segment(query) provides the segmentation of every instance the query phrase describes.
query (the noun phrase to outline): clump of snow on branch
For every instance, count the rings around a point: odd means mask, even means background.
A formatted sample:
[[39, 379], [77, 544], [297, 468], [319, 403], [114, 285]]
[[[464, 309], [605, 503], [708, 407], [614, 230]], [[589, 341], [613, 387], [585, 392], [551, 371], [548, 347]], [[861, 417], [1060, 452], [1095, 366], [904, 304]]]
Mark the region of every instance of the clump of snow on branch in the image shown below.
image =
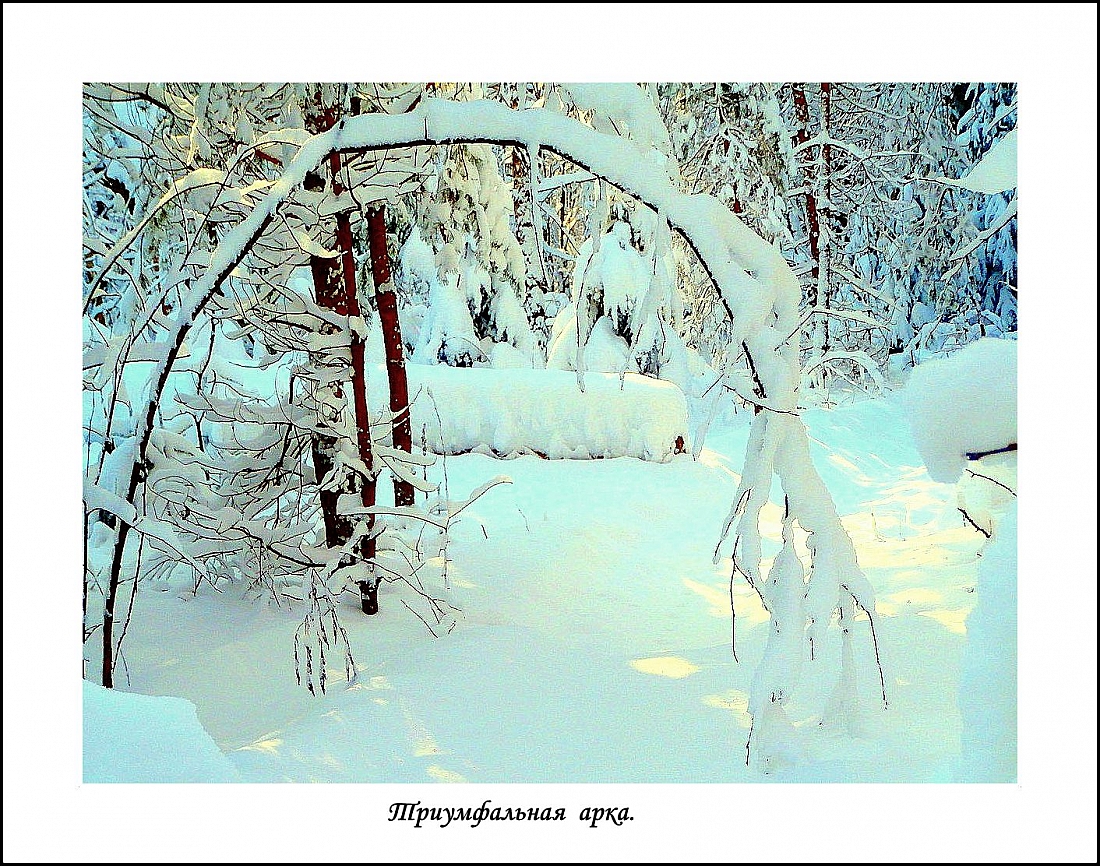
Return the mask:
[[[635, 85], [626, 83], [587, 83], [562, 85], [573, 102], [580, 109], [591, 112], [593, 126], [600, 132], [614, 134], [631, 140], [643, 148], [654, 149], [667, 157], [672, 151], [670, 136], [651, 95]], [[670, 160], [669, 165], [675, 169], [675, 162]]]
[[991, 195], [1012, 190], [1017, 187], [1017, 130], [1013, 129], [992, 146], [989, 150], [965, 176], [958, 180], [943, 179], [947, 183], [967, 190]]
[[971, 344], [947, 358], [932, 359], [916, 366], [904, 390], [904, 398], [913, 435], [930, 476], [936, 481], [951, 483], [959, 479], [967, 465], [967, 454], [991, 452], [1017, 443], [1017, 345], [1015, 341], [986, 338]]

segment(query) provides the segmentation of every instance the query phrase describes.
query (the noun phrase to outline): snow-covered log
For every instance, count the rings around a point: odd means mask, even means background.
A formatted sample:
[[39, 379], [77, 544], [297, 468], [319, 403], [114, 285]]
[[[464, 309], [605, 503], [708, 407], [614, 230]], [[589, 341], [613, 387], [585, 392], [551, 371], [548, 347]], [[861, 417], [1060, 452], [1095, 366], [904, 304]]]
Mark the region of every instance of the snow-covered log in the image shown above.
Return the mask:
[[[688, 436], [687, 404], [683, 393], [672, 383], [628, 373], [621, 384], [616, 374], [588, 374], [585, 392], [578, 390], [574, 374], [557, 370], [470, 368], [454, 368], [444, 365], [411, 364], [407, 366], [414, 442], [438, 454], [483, 453], [506, 457], [532, 453], [549, 459], [630, 457], [661, 462], [685, 449]], [[371, 406], [388, 406], [387, 380], [382, 367], [368, 369], [368, 395]]]

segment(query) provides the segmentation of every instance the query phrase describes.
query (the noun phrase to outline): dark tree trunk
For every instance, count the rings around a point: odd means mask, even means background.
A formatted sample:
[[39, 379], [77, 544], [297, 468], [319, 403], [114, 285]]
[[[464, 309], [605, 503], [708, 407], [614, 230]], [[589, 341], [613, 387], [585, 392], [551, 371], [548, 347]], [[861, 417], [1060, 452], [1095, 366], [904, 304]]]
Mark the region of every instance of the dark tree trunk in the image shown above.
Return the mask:
[[[820, 254], [819, 247], [820, 229], [816, 198], [813, 189], [811, 172], [803, 170], [803, 177], [806, 188], [807, 227], [811, 262], [811, 278], [808, 290], [808, 300], [810, 308], [817, 307], [820, 272]], [[809, 125], [808, 106], [803, 83], [793, 83], [792, 88], [795, 111], [796, 125], [795, 146], [801, 145], [809, 140]]]
[[[386, 368], [389, 386], [389, 405], [393, 417], [392, 436], [393, 446], [408, 453], [413, 451], [407, 377], [404, 355], [404, 347], [390, 265], [388, 256], [384, 204], [367, 210], [368, 231], [371, 265], [386, 356]], [[394, 475], [395, 504], [400, 507], [413, 505], [415, 496], [412, 484]]]
[[[125, 501], [136, 506], [138, 489], [146, 479], [149, 467], [147, 454], [157, 408], [167, 380], [186, 336], [194, 321], [179, 330], [147, 404], [144, 432], [138, 447], [137, 457], [132, 464]], [[103, 615], [102, 638], [102, 686], [113, 689], [113, 675], [114, 653], [113, 638], [114, 616], [121, 574], [122, 562], [131, 525], [119, 517], [119, 527], [114, 546]], [[214, 283], [215, 288], [219, 287], [232, 268], [242, 259], [254, 241], [271, 221], [265, 219], [256, 235], [245, 247], [231, 267], [226, 268]], [[135, 570], [135, 594], [140, 575]]]
[[[316, 304], [342, 315], [348, 315], [348, 307], [338, 262], [332, 259], [311, 255], [310, 262]], [[340, 490], [319, 490], [319, 497], [325, 529], [326, 547], [342, 547], [351, 537], [353, 525], [351, 520], [338, 514], [338, 502], [340, 495], [354, 491], [350, 487]], [[337, 438], [314, 431], [311, 435], [311, 449], [314, 469], [318, 484], [331, 472], [335, 464]], [[331, 127], [335, 121], [335, 114], [331, 111], [324, 111], [317, 116], [309, 119], [310, 131], [316, 133], [321, 132]], [[306, 176], [305, 188], [314, 191], [323, 190], [325, 183], [320, 174], [312, 172]]]
[[104, 610], [102, 632], [102, 685], [107, 688], [113, 688], [113, 634], [114, 616], [123, 555], [130, 527], [129, 523], [121, 522], [115, 544]]
[[[825, 267], [819, 269], [817, 299], [824, 308], [830, 307], [830, 279], [829, 256], [833, 236], [829, 209], [825, 208], [821, 213], [820, 219], [829, 229], [828, 238], [829, 242], [824, 252]], [[831, 123], [830, 115], [831, 105], [831, 83], [820, 83], [821, 117], [821, 133], [823, 137], [829, 134]], [[821, 165], [826, 202], [831, 201], [830, 181], [831, 177], [831, 147], [827, 144], [823, 144]], [[823, 352], [828, 354], [830, 347], [831, 316], [825, 315], [822, 324], [824, 333]]]
[[[369, 473], [362, 479], [361, 500], [364, 507], [371, 508], [376, 504], [376, 486], [366, 393], [364, 350], [363, 338], [354, 329], [351, 336], [352, 384], [359, 457]], [[361, 318], [355, 275], [355, 266], [349, 215], [345, 212], [337, 215], [337, 241], [341, 256], [344, 290], [349, 316]], [[368, 580], [359, 581], [362, 613], [370, 615], [378, 613], [377, 588], [377, 575]], [[360, 552], [363, 561], [372, 565], [376, 555], [376, 540], [374, 536], [374, 516], [369, 514], [366, 518], [369, 529]], [[337, 196], [344, 190], [338, 178], [342, 159], [337, 152], [330, 157], [333, 179], [333, 191]]]
[[[318, 303], [340, 314], [361, 319], [356, 285], [353, 241], [348, 212], [343, 212], [336, 215], [336, 248], [340, 255], [334, 260], [311, 257], [311, 266]], [[352, 392], [359, 457], [367, 471], [360, 484], [361, 501], [364, 507], [371, 508], [376, 504], [376, 487], [366, 391], [363, 339], [353, 328], [351, 336]], [[351, 536], [352, 528], [351, 521], [336, 514], [336, 504], [342, 491], [321, 491], [320, 497], [326, 528], [326, 542], [331, 546], [343, 546]], [[377, 576], [359, 582], [362, 610], [366, 615], [378, 613]], [[331, 458], [326, 453], [334, 443], [321, 436], [313, 440], [313, 452], [316, 472], [320, 481], [323, 470], [331, 469]], [[360, 559], [372, 566], [376, 555], [376, 540], [373, 535], [374, 516], [367, 514], [368, 532], [358, 552]], [[342, 162], [339, 152], [329, 156], [333, 195], [339, 196], [344, 190], [340, 180]], [[312, 121], [318, 132], [331, 128], [336, 120], [335, 110], [327, 109]]]
[[[314, 285], [315, 301], [321, 306], [343, 315], [348, 315], [348, 306], [344, 297], [340, 271], [332, 259], [312, 256], [310, 262]], [[353, 492], [350, 488], [345, 490], [318, 490], [325, 530], [326, 546], [331, 547], [342, 547], [351, 537], [353, 525], [351, 520], [338, 514], [337, 508], [340, 494]], [[331, 472], [335, 464], [334, 458], [338, 438], [315, 432], [311, 436], [311, 451], [318, 484]]]

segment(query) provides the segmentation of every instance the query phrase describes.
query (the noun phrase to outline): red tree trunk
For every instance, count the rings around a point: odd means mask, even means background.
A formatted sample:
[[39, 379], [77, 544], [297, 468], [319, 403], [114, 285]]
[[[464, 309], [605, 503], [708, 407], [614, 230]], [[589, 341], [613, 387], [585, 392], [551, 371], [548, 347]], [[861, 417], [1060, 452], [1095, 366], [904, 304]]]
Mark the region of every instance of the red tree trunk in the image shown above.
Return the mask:
[[[318, 305], [343, 315], [348, 315], [348, 307], [344, 295], [340, 270], [332, 259], [311, 255], [310, 264], [313, 279], [315, 299]], [[353, 526], [349, 519], [338, 514], [338, 499], [343, 492], [351, 492], [347, 490], [318, 490], [325, 530], [327, 547], [342, 547], [351, 537]], [[319, 484], [335, 465], [336, 437], [313, 432], [311, 444], [315, 473]], [[319, 178], [307, 181], [307, 188], [317, 188], [324, 185]], [[339, 382], [334, 387], [339, 388]]]
[[[404, 356], [404, 350], [396, 299], [388, 256], [384, 204], [367, 210], [368, 231], [372, 271], [385, 349], [390, 398], [390, 409], [393, 416], [392, 439], [395, 448], [411, 453], [412, 440], [407, 378]], [[414, 489], [411, 483], [394, 476], [395, 504], [400, 507], [414, 505]]]
[[[364, 507], [371, 508], [376, 504], [376, 488], [367, 404], [363, 338], [353, 329], [351, 344], [353, 400], [355, 413], [359, 456], [368, 472], [361, 485], [361, 500]], [[362, 319], [357, 293], [350, 218], [346, 211], [337, 215], [337, 241], [341, 256], [344, 289], [349, 316]], [[378, 613], [377, 588], [377, 577], [359, 582], [362, 612], [371, 615]], [[373, 535], [374, 516], [367, 514], [369, 530], [361, 551], [363, 561], [373, 565], [376, 553], [376, 540]], [[333, 179], [333, 192], [337, 196], [344, 190], [338, 178], [342, 160], [337, 152], [330, 157]]]
[[[361, 318], [356, 286], [353, 242], [348, 212], [341, 212], [336, 217], [336, 248], [339, 252], [339, 263], [326, 259], [310, 258], [318, 304], [354, 318]], [[363, 507], [372, 508], [376, 502], [376, 487], [366, 391], [363, 338], [353, 328], [351, 338], [352, 392], [357, 434], [357, 448], [360, 459], [367, 471], [359, 488]], [[331, 547], [342, 535], [344, 544], [350, 535], [350, 525], [336, 514], [335, 505], [340, 493], [321, 491], [322, 510], [325, 518], [327, 541]], [[365, 614], [372, 615], [378, 612], [376, 575], [367, 580], [360, 581], [361, 607]], [[376, 555], [376, 540], [373, 535], [374, 516], [367, 514], [368, 533], [359, 551], [362, 561], [372, 565]], [[329, 158], [333, 194], [338, 196], [343, 190], [339, 175], [342, 165], [339, 153], [334, 153]], [[334, 110], [325, 110], [317, 120], [318, 131], [331, 128], [336, 119]], [[316, 465], [318, 456], [315, 446], [314, 455]], [[321, 459], [321, 465], [332, 462]], [[326, 502], [332, 511], [325, 510]], [[322, 467], [315, 466], [319, 474]]]

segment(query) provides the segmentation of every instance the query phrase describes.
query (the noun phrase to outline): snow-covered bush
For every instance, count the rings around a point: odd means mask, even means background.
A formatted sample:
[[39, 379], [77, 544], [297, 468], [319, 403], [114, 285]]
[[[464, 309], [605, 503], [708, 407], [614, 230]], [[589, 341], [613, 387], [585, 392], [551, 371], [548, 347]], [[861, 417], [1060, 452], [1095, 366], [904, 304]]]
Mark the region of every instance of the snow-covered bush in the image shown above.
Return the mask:
[[[682, 315], [682, 302], [676, 287], [676, 273], [667, 226], [662, 227], [657, 219], [644, 219], [648, 211], [638, 208], [631, 216], [633, 223], [624, 218], [614, 221], [602, 237], [585, 241], [577, 258], [572, 277], [572, 301], [554, 320], [546, 365], [557, 369], [605, 372], [631, 371], [662, 377], [670, 365], [683, 382], [685, 348], [676, 328]], [[578, 361], [577, 325], [585, 336], [584, 349]]]

